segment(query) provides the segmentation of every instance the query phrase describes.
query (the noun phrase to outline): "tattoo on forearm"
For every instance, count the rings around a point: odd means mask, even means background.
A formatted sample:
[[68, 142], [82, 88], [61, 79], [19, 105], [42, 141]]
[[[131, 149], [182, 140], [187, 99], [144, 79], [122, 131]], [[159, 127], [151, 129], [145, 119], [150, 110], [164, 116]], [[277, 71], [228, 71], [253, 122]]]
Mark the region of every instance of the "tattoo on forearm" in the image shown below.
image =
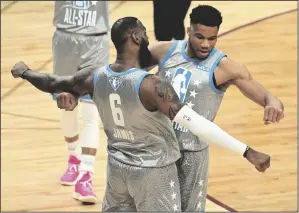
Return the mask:
[[159, 78], [157, 78], [155, 86], [155, 92], [157, 93], [159, 97], [161, 97], [164, 102], [165, 100], [166, 106], [167, 104], [169, 117], [172, 121], [180, 109], [185, 105], [180, 101], [178, 96], [171, 85], [166, 81]]
[[68, 82], [64, 77], [59, 77], [52, 74], [46, 73], [40, 73], [31, 71], [27, 71], [23, 76], [23, 79], [25, 79], [29, 82], [34, 86], [40, 90], [45, 92], [52, 93], [58, 92], [65, 87], [66, 87], [67, 82], [69, 87], [71, 86]]
[[87, 88], [84, 82], [87, 78], [91, 76], [94, 70], [95, 69], [87, 69], [83, 71], [79, 71], [74, 77], [68, 76], [57, 76], [52, 74], [46, 73], [40, 73], [31, 71], [27, 71], [23, 76], [23, 78], [30, 82], [31, 84], [40, 90], [45, 92], [52, 93], [67, 92], [71, 93], [75, 96], [77, 97], [83, 94], [86, 94], [88, 89]]

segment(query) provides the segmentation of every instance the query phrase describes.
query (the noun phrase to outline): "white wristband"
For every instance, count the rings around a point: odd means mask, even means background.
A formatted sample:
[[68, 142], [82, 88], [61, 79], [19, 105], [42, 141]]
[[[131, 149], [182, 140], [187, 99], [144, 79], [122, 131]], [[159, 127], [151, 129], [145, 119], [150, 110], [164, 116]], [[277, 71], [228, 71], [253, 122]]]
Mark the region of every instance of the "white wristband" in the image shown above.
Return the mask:
[[174, 119], [174, 121], [188, 129], [194, 134], [198, 136], [201, 140], [209, 144], [214, 144], [228, 149], [241, 155], [246, 151], [247, 145], [243, 143], [231, 136], [215, 124], [196, 113], [194, 110], [185, 105], [177, 114]]

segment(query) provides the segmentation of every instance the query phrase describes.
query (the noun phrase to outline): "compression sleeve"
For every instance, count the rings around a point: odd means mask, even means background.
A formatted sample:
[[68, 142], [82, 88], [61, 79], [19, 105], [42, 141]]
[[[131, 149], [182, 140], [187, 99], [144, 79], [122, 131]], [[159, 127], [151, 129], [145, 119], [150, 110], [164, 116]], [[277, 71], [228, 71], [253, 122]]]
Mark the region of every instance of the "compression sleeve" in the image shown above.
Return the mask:
[[247, 145], [243, 143], [231, 136], [215, 124], [201, 116], [189, 107], [185, 105], [181, 109], [177, 114], [174, 119], [174, 121], [188, 129], [194, 134], [198, 136], [200, 139], [209, 144], [214, 144], [230, 150], [241, 155], [243, 155], [247, 148]]

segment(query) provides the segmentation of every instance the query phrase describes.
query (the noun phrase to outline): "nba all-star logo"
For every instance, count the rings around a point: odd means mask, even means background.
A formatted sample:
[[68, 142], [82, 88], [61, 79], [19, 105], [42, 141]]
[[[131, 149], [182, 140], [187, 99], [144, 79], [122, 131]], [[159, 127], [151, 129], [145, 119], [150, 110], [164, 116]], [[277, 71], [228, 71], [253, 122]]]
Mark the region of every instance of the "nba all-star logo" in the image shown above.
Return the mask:
[[119, 78], [117, 77], [111, 76], [109, 79], [109, 84], [110, 82], [111, 86], [115, 92], [117, 89], [118, 89], [121, 84], [121, 82]]
[[96, 26], [97, 15], [97, 11], [94, 8], [95, 5], [96, 7], [97, 1], [66, 1], [65, 6], [61, 9], [65, 8], [65, 12], [64, 21], [67, 24], [78, 26]]

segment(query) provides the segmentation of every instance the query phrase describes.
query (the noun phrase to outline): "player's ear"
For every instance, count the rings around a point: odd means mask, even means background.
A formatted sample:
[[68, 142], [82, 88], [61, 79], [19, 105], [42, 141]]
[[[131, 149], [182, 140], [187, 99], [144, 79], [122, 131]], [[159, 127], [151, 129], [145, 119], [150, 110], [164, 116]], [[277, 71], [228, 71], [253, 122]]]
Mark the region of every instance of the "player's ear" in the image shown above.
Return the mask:
[[190, 35], [190, 27], [187, 27], [187, 33], [189, 37]]
[[134, 43], [135, 43], [139, 46], [141, 42], [141, 40], [138, 36], [136, 32], [133, 32], [131, 36]]

